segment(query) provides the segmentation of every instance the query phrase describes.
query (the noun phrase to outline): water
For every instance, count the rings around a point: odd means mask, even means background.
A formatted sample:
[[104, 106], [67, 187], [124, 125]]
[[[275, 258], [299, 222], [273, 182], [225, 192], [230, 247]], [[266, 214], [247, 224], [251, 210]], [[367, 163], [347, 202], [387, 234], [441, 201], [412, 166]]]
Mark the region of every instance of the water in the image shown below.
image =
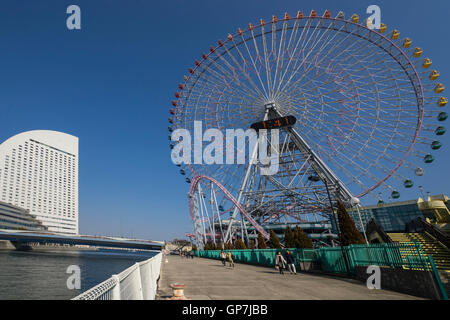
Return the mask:
[[[9, 299], [55, 299], [64, 300], [73, 298], [88, 289], [107, 279], [113, 274], [119, 273], [136, 262], [148, 259], [156, 254], [155, 252], [134, 252], [119, 250], [74, 250], [68, 251], [32, 251], [24, 252], [18, 251], [0, 250], [0, 300]], [[66, 272], [69, 265], [79, 265], [81, 272], [81, 290], [68, 290], [66, 283], [69, 276]]]

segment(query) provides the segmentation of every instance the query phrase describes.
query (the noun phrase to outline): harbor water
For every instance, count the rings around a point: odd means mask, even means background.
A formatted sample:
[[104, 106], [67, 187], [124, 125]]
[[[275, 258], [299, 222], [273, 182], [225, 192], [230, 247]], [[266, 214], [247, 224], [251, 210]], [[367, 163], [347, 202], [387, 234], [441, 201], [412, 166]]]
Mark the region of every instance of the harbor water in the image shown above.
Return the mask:
[[[156, 254], [156, 252], [144, 251], [106, 250], [79, 250], [75, 249], [59, 250], [46, 249], [42, 251], [38, 250], [26, 251], [0, 250], [0, 300], [7, 299], [36, 299], [65, 300], [73, 298], [88, 289], [107, 279], [112, 275], [119, 273], [137, 262], [148, 259]], [[81, 276], [81, 290], [67, 288], [67, 280], [72, 274], [66, 272], [70, 265], [80, 266]]]

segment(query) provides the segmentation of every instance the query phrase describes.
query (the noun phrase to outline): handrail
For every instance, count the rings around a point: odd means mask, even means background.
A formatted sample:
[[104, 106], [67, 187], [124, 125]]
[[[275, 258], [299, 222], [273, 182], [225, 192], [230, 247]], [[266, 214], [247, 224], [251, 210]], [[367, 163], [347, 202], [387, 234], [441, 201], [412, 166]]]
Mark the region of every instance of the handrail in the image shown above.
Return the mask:
[[378, 232], [382, 239], [385, 243], [392, 243], [393, 241], [380, 225], [376, 222], [376, 220], [372, 218], [367, 224], [366, 229], [366, 234], [370, 234], [373, 230], [374, 231]]
[[162, 257], [162, 253], [160, 253], [147, 260], [136, 263], [118, 274], [113, 276], [99, 284], [75, 297], [71, 300], [154, 300], [155, 298], [157, 286], [157, 281], [159, 277]]
[[422, 226], [424, 230], [445, 246], [450, 249], [450, 236], [449, 236], [441, 231], [440, 229], [424, 220], [424, 219], [420, 217], [416, 219]]

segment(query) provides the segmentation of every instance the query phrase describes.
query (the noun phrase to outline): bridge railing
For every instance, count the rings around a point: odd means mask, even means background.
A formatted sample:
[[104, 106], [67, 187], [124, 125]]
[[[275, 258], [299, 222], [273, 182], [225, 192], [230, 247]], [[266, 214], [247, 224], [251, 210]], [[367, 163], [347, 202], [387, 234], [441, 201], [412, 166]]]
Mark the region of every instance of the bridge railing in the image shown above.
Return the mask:
[[135, 264], [116, 275], [115, 275], [72, 299], [73, 300], [154, 300], [155, 298], [157, 287], [157, 283], [160, 273], [162, 254], [161, 252], [149, 259]]

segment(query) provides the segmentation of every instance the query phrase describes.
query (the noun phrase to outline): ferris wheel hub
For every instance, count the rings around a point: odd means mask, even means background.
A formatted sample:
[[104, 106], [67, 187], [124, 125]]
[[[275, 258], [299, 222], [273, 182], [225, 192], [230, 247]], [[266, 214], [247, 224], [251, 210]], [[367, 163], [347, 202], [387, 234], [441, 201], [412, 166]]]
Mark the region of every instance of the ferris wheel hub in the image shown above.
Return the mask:
[[265, 104], [264, 105], [265, 109], [268, 110], [276, 108], [276, 106], [275, 101], [270, 101]]

